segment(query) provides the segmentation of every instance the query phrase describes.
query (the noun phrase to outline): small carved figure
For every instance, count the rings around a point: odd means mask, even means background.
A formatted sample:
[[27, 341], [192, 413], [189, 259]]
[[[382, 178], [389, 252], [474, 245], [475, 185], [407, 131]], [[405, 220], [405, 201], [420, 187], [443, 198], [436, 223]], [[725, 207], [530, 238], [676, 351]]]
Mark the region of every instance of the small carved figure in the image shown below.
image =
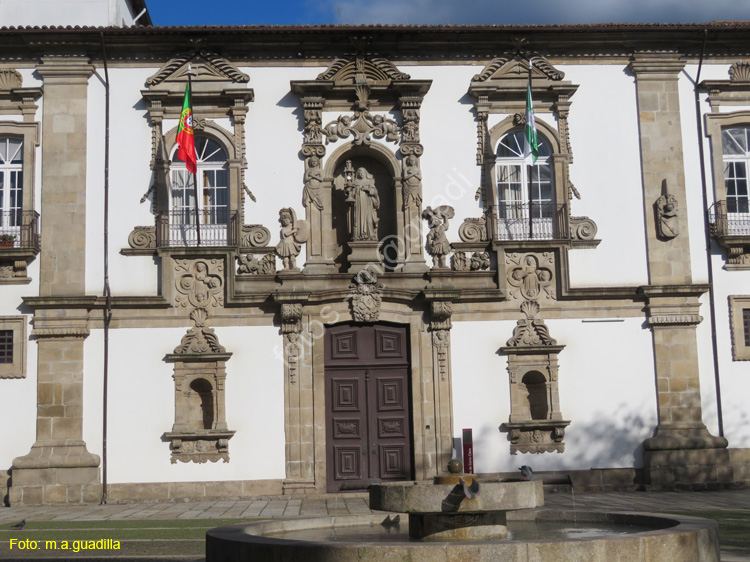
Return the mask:
[[360, 167], [347, 187], [350, 193], [349, 201], [352, 206], [351, 235], [352, 241], [377, 241], [377, 231], [379, 220], [377, 212], [380, 206], [379, 194], [373, 177], [364, 167]]
[[404, 142], [419, 142], [419, 111], [410, 107], [409, 109], [404, 110], [403, 115], [402, 140]]
[[307, 169], [304, 177], [305, 183], [303, 191], [303, 205], [307, 208], [311, 202], [318, 210], [323, 210], [322, 193], [323, 189], [322, 172], [320, 165], [320, 159], [316, 156], [312, 156], [308, 161]]
[[280, 235], [281, 239], [275, 250], [277, 255], [282, 259], [283, 271], [290, 271], [296, 269], [295, 258], [299, 255], [301, 247], [300, 242], [304, 242], [304, 239], [300, 240], [300, 228], [297, 221], [295, 211], [291, 208], [284, 208], [279, 211], [279, 221], [281, 225]]
[[428, 220], [430, 231], [427, 236], [427, 246], [428, 252], [434, 257], [434, 267], [440, 269], [446, 268], [446, 257], [451, 251], [451, 245], [447, 238], [446, 233], [449, 226], [449, 219], [453, 218], [455, 213], [453, 208], [444, 204], [434, 209], [428, 206], [422, 213], [423, 219]]
[[306, 110], [304, 113], [305, 122], [304, 141], [305, 144], [321, 144], [322, 136], [323, 131], [321, 119], [321, 112], [317, 110]]
[[373, 134], [379, 138], [385, 137], [387, 141], [396, 142], [398, 139], [399, 125], [394, 121], [386, 118], [382, 115], [376, 114], [372, 116]]
[[258, 274], [260, 266], [260, 261], [250, 254], [240, 254], [237, 258], [238, 262], [237, 274]]
[[418, 159], [413, 155], [408, 155], [405, 161], [403, 176], [404, 180], [403, 184], [404, 192], [404, 210], [413, 206], [417, 208], [421, 207], [422, 201], [422, 177]]
[[323, 130], [323, 134], [326, 135], [326, 144], [337, 141], [340, 138], [346, 138], [351, 133], [351, 117], [346, 115], [340, 115], [337, 120], [328, 124]]

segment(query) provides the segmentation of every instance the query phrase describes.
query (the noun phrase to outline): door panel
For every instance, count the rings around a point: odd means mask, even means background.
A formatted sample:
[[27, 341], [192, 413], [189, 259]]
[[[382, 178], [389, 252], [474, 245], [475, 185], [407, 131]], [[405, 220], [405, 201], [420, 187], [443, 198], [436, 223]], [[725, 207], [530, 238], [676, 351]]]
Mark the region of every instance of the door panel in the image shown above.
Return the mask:
[[329, 328], [325, 333], [325, 361], [327, 461], [328, 491], [364, 489], [374, 480], [406, 480], [412, 478], [411, 413], [407, 335], [405, 327], [380, 325], [364, 326], [346, 324]]

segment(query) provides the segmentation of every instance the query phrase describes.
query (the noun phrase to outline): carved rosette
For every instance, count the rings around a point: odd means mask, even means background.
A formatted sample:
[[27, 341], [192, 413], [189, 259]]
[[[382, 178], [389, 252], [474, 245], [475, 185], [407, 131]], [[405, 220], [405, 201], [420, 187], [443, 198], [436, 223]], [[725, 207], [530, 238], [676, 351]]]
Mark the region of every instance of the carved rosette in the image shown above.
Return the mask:
[[507, 253], [505, 258], [508, 286], [508, 298], [532, 300], [548, 299], [552, 300], [556, 299], [554, 254], [550, 252], [544, 252], [540, 254], [532, 253]]
[[178, 259], [175, 262], [175, 285], [177, 292], [175, 299], [175, 306], [184, 307], [192, 306], [198, 308], [222, 307], [224, 303], [224, 259], [200, 259], [196, 260]]
[[349, 286], [350, 294], [351, 311], [353, 320], [357, 322], [365, 322], [369, 323], [378, 322], [382, 299], [381, 293], [385, 286], [378, 283], [376, 273], [368, 269], [364, 269], [352, 278], [354, 282]]
[[557, 343], [555, 339], [551, 338], [548, 327], [545, 325], [544, 320], [536, 318], [542, 308], [536, 301], [524, 301], [521, 306], [521, 311], [526, 315], [524, 319], [518, 320], [512, 336], [505, 344], [509, 347], [515, 347], [549, 345], [553, 347]]

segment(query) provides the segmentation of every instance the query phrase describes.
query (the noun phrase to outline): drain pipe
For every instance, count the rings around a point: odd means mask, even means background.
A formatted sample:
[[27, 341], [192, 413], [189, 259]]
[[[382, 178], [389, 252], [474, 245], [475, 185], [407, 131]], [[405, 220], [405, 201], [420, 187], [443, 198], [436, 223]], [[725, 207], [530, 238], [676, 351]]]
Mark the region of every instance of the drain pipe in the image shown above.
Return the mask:
[[102, 491], [101, 504], [107, 504], [107, 467], [108, 397], [109, 334], [109, 330], [112, 313], [111, 293], [109, 282], [109, 261], [108, 257], [109, 241], [108, 223], [109, 219], [109, 159], [110, 137], [110, 87], [106, 51], [103, 32], [100, 32], [104, 71], [105, 75], [105, 133], [104, 156], [104, 219], [103, 238], [104, 254], [103, 258], [104, 274], [104, 284], [103, 288], [105, 300], [105, 307], [103, 319], [103, 330], [104, 338], [103, 361], [102, 448]]
[[708, 35], [708, 30], [704, 28], [702, 45], [697, 74], [694, 85], [694, 94], [698, 140], [699, 155], [704, 221], [704, 233], [706, 249], [707, 266], [709, 290], [709, 313], [712, 343], [712, 348], [717, 409], [719, 436], [724, 437], [723, 417], [721, 395], [721, 391], [716, 324], [713, 271], [711, 251], [711, 239], [709, 227], [708, 211], [709, 207], [705, 168], [705, 158], [703, 142], [704, 137], [699, 95], [699, 83]]

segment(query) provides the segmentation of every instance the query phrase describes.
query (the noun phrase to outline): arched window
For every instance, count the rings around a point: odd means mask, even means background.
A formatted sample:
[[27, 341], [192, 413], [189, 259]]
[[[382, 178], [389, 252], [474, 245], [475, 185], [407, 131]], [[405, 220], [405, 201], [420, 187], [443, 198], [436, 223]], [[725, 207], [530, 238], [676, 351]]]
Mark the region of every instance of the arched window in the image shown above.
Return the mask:
[[750, 234], [750, 209], [748, 187], [750, 164], [750, 127], [735, 127], [722, 130], [722, 147], [724, 166], [724, 179], [726, 191], [726, 212], [734, 216], [729, 218], [729, 234]]
[[[187, 170], [184, 162], [177, 157], [177, 147], [175, 146], [170, 170], [171, 180], [170, 203], [170, 245], [192, 246], [197, 244], [196, 215], [200, 225], [201, 245], [226, 245], [229, 220], [229, 172], [227, 168], [227, 151], [216, 141], [207, 137], [196, 137], [197, 172], [195, 176]], [[196, 192], [195, 180], [197, 183], [197, 213], [195, 196]]]
[[[550, 239], [556, 236], [554, 218], [556, 214], [553, 173], [551, 158], [552, 151], [550, 145], [541, 135], [538, 137], [539, 153], [536, 163], [532, 166], [527, 165], [524, 156], [524, 131], [515, 130], [508, 133], [499, 140], [496, 153], [495, 173], [498, 197], [498, 216], [499, 238], [513, 240], [530, 239]], [[529, 171], [531, 171], [531, 186], [529, 182]]]
[[8, 137], [0, 137], [0, 235], [13, 236], [16, 241], [21, 233], [23, 204], [23, 139]]

